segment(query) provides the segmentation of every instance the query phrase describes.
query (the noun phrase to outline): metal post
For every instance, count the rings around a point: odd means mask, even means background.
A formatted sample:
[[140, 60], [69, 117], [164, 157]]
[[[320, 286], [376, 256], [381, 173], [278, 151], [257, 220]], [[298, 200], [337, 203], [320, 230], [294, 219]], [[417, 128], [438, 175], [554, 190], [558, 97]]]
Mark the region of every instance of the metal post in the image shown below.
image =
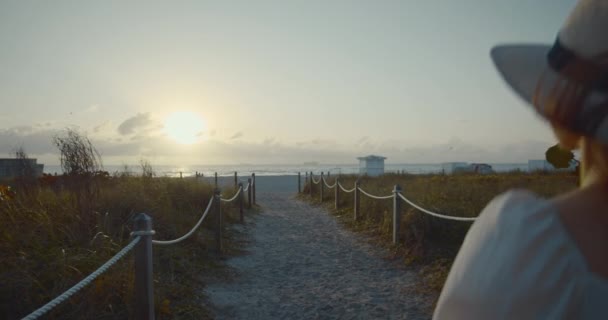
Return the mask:
[[216, 218], [216, 231], [215, 235], [216, 239], [216, 249], [219, 254], [222, 250], [222, 229], [223, 219], [221, 209], [221, 202], [220, 189], [215, 187], [214, 192], [214, 206]]
[[354, 198], [354, 220], [357, 221], [359, 217], [360, 201], [359, 186], [359, 182], [358, 179], [355, 183]]
[[238, 185], [237, 173], [235, 170], [234, 175], [234, 183], [235, 189]]
[[394, 186], [393, 195], [394, 193], [393, 204], [393, 244], [397, 244], [399, 240], [399, 232], [401, 216], [401, 199], [398, 197], [402, 190], [398, 184]]
[[250, 178], [248, 178], [248, 208], [251, 209], [252, 207], [252, 179]]
[[134, 230], [139, 233], [140, 239], [135, 248], [134, 256], [135, 278], [135, 319], [154, 319], [155, 316], [154, 311], [153, 278], [152, 243], [152, 218], [144, 213], [140, 213], [134, 220]]
[[321, 172], [321, 176], [319, 186], [320, 184], [320, 200], [321, 204], [323, 202], [324, 194], [324, 174], [325, 173]]
[[218, 176], [216, 171], [215, 173], [214, 184], [217, 189], [218, 183]]
[[253, 191], [252, 189], [253, 201], [253, 205], [256, 205], [256, 178], [255, 173], [252, 173], [252, 183]]
[[339, 209], [339, 190], [340, 188], [338, 184], [339, 184], [339, 180], [340, 179], [336, 178], [335, 185], [335, 208], [336, 210]]
[[238, 183], [239, 193], [240, 191], [239, 198], [239, 204], [240, 222], [243, 223], [244, 221], [244, 200], [243, 189], [243, 185], [242, 183]]
[[305, 172], [305, 185], [309, 185], [309, 189], [310, 187], [310, 186], [308, 178], [308, 172]]
[[328, 171], [327, 174], [327, 178], [329, 181], [330, 177], [330, 171]]
[[298, 172], [298, 193], [301, 193], [301, 174], [302, 173]]

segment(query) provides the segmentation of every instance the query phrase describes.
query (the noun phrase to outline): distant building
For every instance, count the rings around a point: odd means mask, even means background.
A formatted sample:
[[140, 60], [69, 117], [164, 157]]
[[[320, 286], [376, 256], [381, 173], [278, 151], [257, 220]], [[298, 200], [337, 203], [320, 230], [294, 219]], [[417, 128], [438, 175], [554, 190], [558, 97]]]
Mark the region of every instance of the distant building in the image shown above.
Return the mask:
[[550, 163], [546, 160], [528, 160], [528, 172], [543, 171], [575, 171], [576, 169], [576, 163], [572, 163], [569, 168], [561, 169], [557, 169]]
[[474, 163], [470, 165], [470, 168], [471, 172], [472, 172], [480, 174], [490, 174], [495, 173], [491, 165], [484, 163]]
[[490, 174], [495, 173], [491, 165], [484, 163], [474, 163], [470, 164], [463, 162], [451, 162], [449, 163], [442, 163], [442, 169], [443, 173], [448, 174], [463, 172], [466, 172], [482, 174]]
[[27, 168], [31, 168], [35, 176], [38, 177], [42, 176], [43, 172], [44, 164], [37, 164], [37, 159], [26, 159], [4, 158], [0, 158], [0, 178], [12, 178], [20, 176], [27, 174]]
[[465, 162], [448, 162], [446, 163], [442, 163], [442, 169], [443, 173], [448, 174], [464, 170], [469, 166], [469, 164]]
[[378, 176], [384, 174], [384, 160], [388, 158], [380, 156], [373, 155], [369, 155], [364, 157], [358, 157], [359, 163], [359, 173], [362, 175], [374, 176]]

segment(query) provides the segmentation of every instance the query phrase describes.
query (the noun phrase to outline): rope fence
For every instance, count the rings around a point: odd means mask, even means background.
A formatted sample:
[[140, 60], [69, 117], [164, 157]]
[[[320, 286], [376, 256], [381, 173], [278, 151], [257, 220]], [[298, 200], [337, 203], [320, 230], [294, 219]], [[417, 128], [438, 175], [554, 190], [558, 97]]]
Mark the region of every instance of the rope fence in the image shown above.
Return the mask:
[[100, 267], [78, 283], [40, 308], [34, 311], [22, 319], [31, 320], [39, 318], [55, 307], [60, 304], [85, 287], [115, 264], [134, 248], [136, 244], [140, 241], [140, 237], [138, 236]]
[[155, 319], [152, 268], [152, 245], [158, 245], [165, 246], [179, 243], [192, 236], [201, 225], [210, 212], [214, 212], [217, 217], [215, 228], [216, 247], [218, 252], [222, 252], [222, 237], [223, 217], [220, 203], [231, 203], [238, 200], [239, 204], [240, 221], [244, 222], [244, 193], [248, 192], [248, 208], [255, 203], [255, 173], [248, 180], [247, 188], [243, 188], [243, 183], [237, 183], [237, 176], [235, 171], [235, 184], [238, 188], [237, 192], [229, 199], [220, 198], [220, 190], [217, 186], [217, 173], [216, 175], [214, 195], [211, 197], [205, 210], [193, 228], [181, 237], [171, 240], [153, 240], [152, 236], [156, 234], [152, 227], [152, 218], [144, 213], [140, 213], [134, 220], [134, 230], [131, 234], [133, 240], [97, 269], [72, 287], [22, 319], [27, 320], [37, 319], [77, 293], [114, 265], [134, 248], [135, 280], [135, 319]]
[[379, 196], [373, 195], [367, 192], [360, 188], [358, 188], [358, 191], [370, 198], [378, 200], [391, 199], [395, 198], [394, 197], [394, 195], [383, 196]]
[[242, 188], [241, 186], [233, 197], [229, 199], [221, 198], [220, 200], [223, 202], [231, 202], [235, 200], [240, 194], [242, 190]]
[[346, 193], [351, 193], [355, 191], [356, 189], [356, 187], [355, 187], [352, 189], [349, 190], [345, 189], [338, 181], [338, 185], [341, 190]]
[[[371, 194], [361, 188], [358, 179], [355, 183], [353, 189], [346, 189], [339, 181], [338, 177], [333, 185], [329, 185], [326, 181], [322, 171], [320, 177], [316, 182], [313, 172], [307, 172], [305, 184], [309, 186], [309, 193], [312, 198], [313, 192], [312, 184], [317, 185], [322, 181], [323, 183], [319, 185], [320, 202], [324, 202], [324, 187], [329, 189], [336, 188], [334, 197], [335, 203], [335, 208], [339, 209], [340, 190], [345, 193], [350, 193], [354, 192], [354, 204], [353, 206], [354, 220], [358, 220], [360, 209], [360, 193], [374, 200], [384, 200], [393, 199], [393, 243], [397, 243], [398, 239], [401, 215], [401, 203], [402, 201], [419, 211], [425, 214], [441, 219], [453, 221], [468, 222], [476, 221], [476, 217], [461, 217], [442, 214], [424, 208], [418, 205], [403, 195], [400, 185], [395, 185], [391, 195], [381, 196]], [[298, 172], [298, 177], [301, 175]], [[297, 189], [301, 192], [300, 188]]]
[[214, 197], [212, 197], [208, 204], [208, 205], [201, 217], [191, 230], [185, 234], [183, 236], [173, 240], [164, 240], [166, 241], [158, 240], [152, 240], [152, 244], [159, 245], [170, 245], [178, 243], [190, 237], [199, 227], [209, 212], [214, 202]]
[[326, 181], [325, 178], [322, 178], [323, 182], [328, 189], [332, 189], [337, 186], [336, 185], [337, 182], [336, 181], [333, 185], [329, 185]]
[[413, 207], [422, 212], [435, 217], [448, 220], [461, 221], [469, 221], [471, 222], [476, 220], [476, 218], [474, 217], [462, 217], [452, 216], [436, 213], [423, 208], [414, 203], [401, 194], [397, 195], [404, 201]]

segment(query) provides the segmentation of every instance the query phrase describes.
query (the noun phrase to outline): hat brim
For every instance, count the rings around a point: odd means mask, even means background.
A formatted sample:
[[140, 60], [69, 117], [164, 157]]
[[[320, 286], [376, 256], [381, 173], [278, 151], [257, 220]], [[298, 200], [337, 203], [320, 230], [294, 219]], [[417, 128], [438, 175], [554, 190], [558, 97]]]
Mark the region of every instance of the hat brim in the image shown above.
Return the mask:
[[[534, 104], [535, 98], [542, 102], [552, 95], [557, 84], [565, 78], [549, 66], [547, 55], [553, 46], [545, 45], [502, 45], [494, 47], [491, 51], [491, 57], [501, 75], [514, 91], [544, 118], [560, 125], [574, 132], [593, 137], [608, 145], [608, 109], [603, 107], [608, 99], [608, 93], [592, 91], [585, 100], [579, 111], [574, 113], [563, 110], [557, 110], [550, 105]], [[569, 106], [560, 106], [564, 109]]]
[[548, 66], [547, 55], [552, 46], [548, 45], [532, 45], [522, 44], [520, 45], [502, 45], [492, 48], [491, 53], [491, 57], [497, 69], [503, 78], [518, 95], [532, 106], [537, 89], [539, 80], [543, 77], [547, 77], [555, 79], [559, 76]]

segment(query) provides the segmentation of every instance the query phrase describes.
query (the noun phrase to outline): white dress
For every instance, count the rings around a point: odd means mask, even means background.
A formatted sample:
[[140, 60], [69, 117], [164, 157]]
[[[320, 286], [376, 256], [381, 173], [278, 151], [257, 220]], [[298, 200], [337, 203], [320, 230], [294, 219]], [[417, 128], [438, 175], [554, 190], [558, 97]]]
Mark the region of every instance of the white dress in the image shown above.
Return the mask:
[[586, 261], [559, 218], [556, 208], [548, 201], [526, 191], [515, 190], [496, 197], [483, 211], [468, 233], [451, 269], [439, 299], [433, 319], [581, 319], [608, 319], [608, 280], [589, 271]]

